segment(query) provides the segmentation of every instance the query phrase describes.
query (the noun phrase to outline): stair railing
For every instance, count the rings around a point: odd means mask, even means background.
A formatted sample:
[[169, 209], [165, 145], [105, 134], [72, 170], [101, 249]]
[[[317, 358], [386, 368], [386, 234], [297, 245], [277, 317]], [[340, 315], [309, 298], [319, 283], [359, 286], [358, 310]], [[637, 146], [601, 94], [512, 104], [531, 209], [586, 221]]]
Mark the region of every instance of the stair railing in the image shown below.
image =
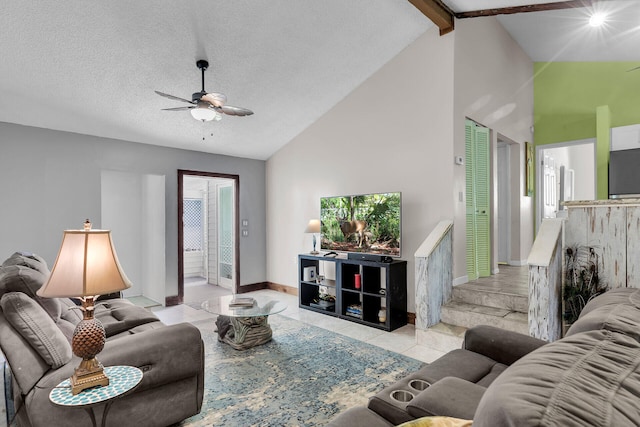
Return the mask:
[[416, 329], [424, 330], [440, 322], [441, 306], [446, 303], [452, 298], [453, 280], [453, 221], [445, 220], [438, 223], [414, 254], [415, 258], [415, 306], [416, 318], [415, 325]]
[[534, 337], [550, 342], [562, 338], [562, 239], [563, 219], [555, 218], [553, 219], [544, 219], [534, 242], [528, 258], [528, 280], [529, 302], [528, 318], [529, 334]]

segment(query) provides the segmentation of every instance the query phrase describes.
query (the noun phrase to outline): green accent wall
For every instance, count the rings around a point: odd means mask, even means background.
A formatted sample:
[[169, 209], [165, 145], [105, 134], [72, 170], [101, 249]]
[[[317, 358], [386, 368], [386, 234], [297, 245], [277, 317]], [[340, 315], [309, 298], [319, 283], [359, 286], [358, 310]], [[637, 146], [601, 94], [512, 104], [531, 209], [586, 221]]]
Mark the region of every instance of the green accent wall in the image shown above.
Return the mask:
[[608, 105], [597, 107], [596, 112], [596, 174], [597, 178], [596, 195], [597, 199], [608, 199], [608, 169], [610, 145], [611, 112]]
[[608, 198], [608, 181], [607, 177], [610, 137], [609, 128], [640, 123], [640, 70], [628, 71], [640, 66], [640, 62], [553, 62], [553, 63], [534, 63], [534, 142], [536, 146], [591, 138], [597, 138], [597, 198]]

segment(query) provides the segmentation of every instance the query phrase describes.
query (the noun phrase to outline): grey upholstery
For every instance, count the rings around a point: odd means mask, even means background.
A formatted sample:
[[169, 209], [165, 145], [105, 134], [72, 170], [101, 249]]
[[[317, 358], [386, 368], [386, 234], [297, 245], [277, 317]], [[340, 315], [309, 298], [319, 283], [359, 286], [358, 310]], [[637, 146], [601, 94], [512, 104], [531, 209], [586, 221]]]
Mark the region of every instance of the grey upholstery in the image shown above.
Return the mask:
[[[394, 424], [398, 424], [417, 418], [409, 411], [408, 406], [423, 395], [433, 396], [433, 391], [428, 389], [424, 391], [414, 389], [411, 385], [412, 380], [419, 379], [434, 385], [449, 377], [465, 381], [450, 384], [453, 389], [452, 394], [456, 394], [455, 387], [461, 387], [456, 393], [465, 394], [464, 398], [467, 403], [467, 408], [456, 407], [456, 400], [444, 399], [440, 402], [433, 398], [427, 399], [422, 403], [420, 411], [426, 415], [445, 415], [464, 419], [469, 413], [469, 408], [475, 409], [483, 393], [476, 393], [485, 389], [507, 368], [506, 363], [511, 363], [530, 351], [546, 343], [531, 337], [489, 326], [478, 326], [468, 330], [465, 335], [464, 348], [454, 350], [414, 373], [385, 388], [369, 399], [368, 408], [376, 412]], [[391, 395], [398, 389], [412, 394], [415, 398], [410, 401], [398, 401]], [[470, 388], [468, 384], [474, 385], [473, 392], [467, 393]]]
[[[75, 327], [82, 317], [75, 303], [67, 298], [51, 299], [38, 297], [35, 293], [48, 277], [46, 264], [39, 256], [16, 253], [0, 267], [0, 345], [13, 376], [13, 398], [17, 420], [21, 427], [51, 426], [54, 419], [56, 426], [76, 426], [89, 424], [88, 415], [83, 411], [53, 405], [48, 397], [52, 388], [73, 374], [81, 359], [71, 355], [69, 341]], [[114, 401], [109, 412], [107, 426], [168, 426], [198, 413], [202, 405], [204, 386], [204, 347], [199, 330], [189, 323], [167, 326], [161, 323], [154, 314], [123, 299], [101, 301], [96, 307], [95, 315], [105, 326], [107, 341], [98, 358], [105, 366], [122, 365], [136, 366], [143, 370], [143, 378], [139, 386], [131, 393]], [[103, 407], [95, 407], [97, 419], [101, 418]]]
[[[354, 408], [334, 419], [330, 425], [334, 427], [356, 425], [351, 423], [370, 416], [367, 410], [375, 412], [393, 425], [424, 416], [439, 415], [473, 420], [473, 427], [594, 426], [640, 426], [640, 290], [633, 288], [621, 288], [610, 291], [591, 300], [563, 339], [549, 343], [527, 336], [487, 326], [477, 326], [466, 331], [463, 348], [450, 352], [431, 364], [387, 387], [370, 399], [368, 407]], [[401, 403], [389, 398], [393, 390], [402, 390], [412, 393], [413, 397]], [[410, 383], [416, 377], [432, 383], [424, 390], [411, 390]]]
[[530, 427], [543, 425], [582, 426], [637, 426], [640, 421], [640, 343], [628, 336], [604, 330], [596, 330], [573, 335], [541, 348], [515, 363], [498, 378], [485, 394], [480, 403], [474, 419], [473, 427], [505, 427], [509, 426]]

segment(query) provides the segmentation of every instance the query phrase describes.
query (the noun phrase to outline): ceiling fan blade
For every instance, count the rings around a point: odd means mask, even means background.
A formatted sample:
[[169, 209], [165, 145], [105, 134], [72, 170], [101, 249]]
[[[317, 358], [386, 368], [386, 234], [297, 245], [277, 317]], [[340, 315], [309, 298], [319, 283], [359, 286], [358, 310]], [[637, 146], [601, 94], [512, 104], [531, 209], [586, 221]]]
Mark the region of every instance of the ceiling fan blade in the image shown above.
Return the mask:
[[195, 106], [186, 106], [182, 107], [177, 107], [173, 108], [161, 109], [163, 111], [184, 111], [196, 108]]
[[182, 98], [171, 95], [157, 91], [155, 91], [155, 93], [161, 96], [174, 100], [185, 102], [191, 104], [195, 104], [195, 102]]
[[252, 115], [253, 111], [244, 108], [229, 106], [222, 106], [218, 108], [218, 110], [228, 115], [237, 116], [245, 116]]
[[215, 107], [219, 107], [223, 106], [226, 102], [227, 98], [224, 94], [220, 93], [209, 93], [201, 97], [201, 100], [209, 103]]
[[627, 70], [627, 72], [631, 72], [633, 71], [640, 70], [640, 66], [633, 68], [629, 70]]

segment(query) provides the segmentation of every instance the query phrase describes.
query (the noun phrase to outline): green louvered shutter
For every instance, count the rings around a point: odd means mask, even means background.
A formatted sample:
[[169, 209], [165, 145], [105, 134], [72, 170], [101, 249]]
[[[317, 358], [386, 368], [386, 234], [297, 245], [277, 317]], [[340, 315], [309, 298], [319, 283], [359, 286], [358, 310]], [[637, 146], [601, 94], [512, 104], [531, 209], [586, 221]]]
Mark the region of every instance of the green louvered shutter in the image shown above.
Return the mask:
[[475, 210], [474, 167], [475, 163], [474, 158], [474, 123], [466, 119], [465, 126], [465, 152], [466, 186], [466, 267], [468, 280], [474, 280], [478, 278], [478, 269], [476, 251], [476, 237]]
[[490, 142], [489, 137], [489, 129], [483, 127], [475, 126], [475, 133], [475, 194], [476, 216], [476, 256], [479, 274], [482, 277], [491, 276], [490, 259], [490, 175], [489, 146]]
[[465, 127], [466, 187], [466, 257], [467, 275], [469, 280], [474, 280], [480, 277], [490, 276], [491, 272], [490, 263], [490, 175], [489, 146], [490, 142], [489, 129], [478, 126], [470, 120], [466, 120]]

